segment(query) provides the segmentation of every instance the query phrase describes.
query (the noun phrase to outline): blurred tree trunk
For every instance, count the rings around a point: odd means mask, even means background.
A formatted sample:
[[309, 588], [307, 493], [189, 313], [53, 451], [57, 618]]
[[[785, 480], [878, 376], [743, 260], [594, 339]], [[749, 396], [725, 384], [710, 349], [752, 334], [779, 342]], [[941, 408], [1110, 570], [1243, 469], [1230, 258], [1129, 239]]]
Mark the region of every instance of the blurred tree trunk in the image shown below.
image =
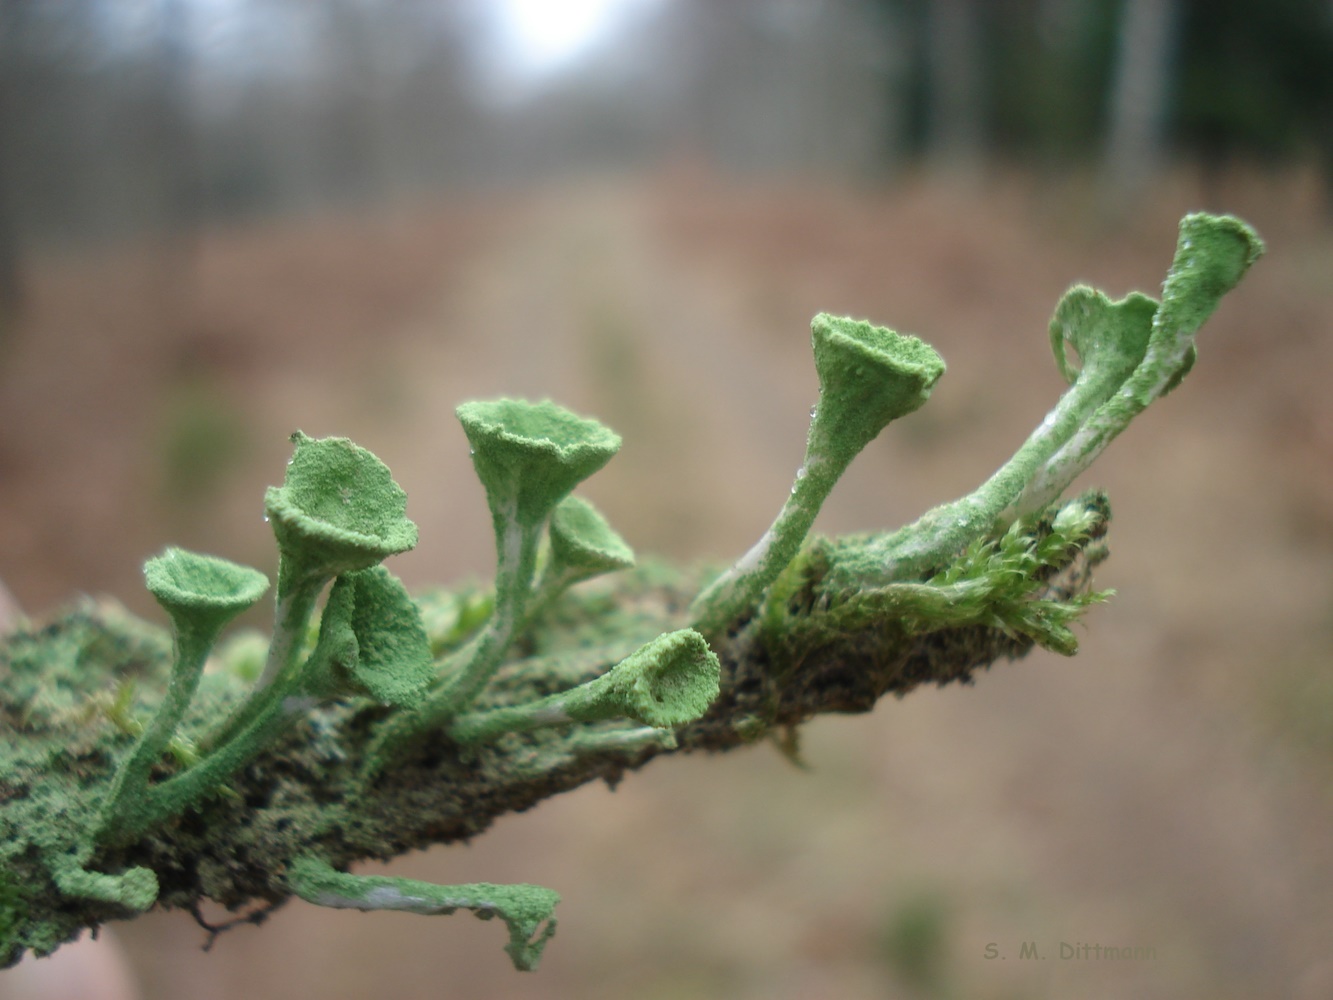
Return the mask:
[[322, 7], [327, 37], [329, 65], [325, 81], [328, 101], [323, 153], [326, 161], [321, 165], [334, 197], [361, 203], [386, 193], [390, 187], [390, 157], [384, 132], [386, 122], [385, 87], [377, 48], [393, 10], [371, 9], [353, 0], [331, 0]]
[[13, 211], [9, 174], [6, 159], [9, 154], [10, 138], [5, 123], [10, 96], [8, 82], [0, 70], [0, 347], [6, 343], [23, 301], [22, 255], [17, 224]]
[[926, 116], [926, 155], [935, 165], [952, 170], [972, 171], [979, 166], [984, 154], [983, 101], [984, 72], [979, 9], [976, 0], [930, 0], [927, 12], [926, 35], [926, 75], [928, 100]]
[[200, 232], [205, 214], [191, 95], [193, 60], [188, 0], [159, 0], [160, 24], [153, 89], [148, 98], [151, 118], [147, 131], [151, 147], [147, 152], [161, 185], [160, 253], [158, 264], [160, 283], [157, 291], [165, 311], [165, 319], [176, 336], [185, 339], [192, 330], [193, 284]]
[[14, 119], [17, 108], [15, 76], [18, 71], [19, 58], [12, 41], [17, 33], [19, 13], [18, 5], [8, 2], [0, 5], [0, 346], [6, 341], [23, 300], [22, 255], [18, 220], [15, 213], [11, 159], [15, 156], [16, 134]]
[[1104, 193], [1112, 210], [1122, 206], [1161, 170], [1164, 161], [1166, 125], [1176, 59], [1177, 28], [1180, 17], [1178, 0], [1125, 0], [1120, 19], [1114, 74], [1110, 89], [1110, 111], [1103, 165]]

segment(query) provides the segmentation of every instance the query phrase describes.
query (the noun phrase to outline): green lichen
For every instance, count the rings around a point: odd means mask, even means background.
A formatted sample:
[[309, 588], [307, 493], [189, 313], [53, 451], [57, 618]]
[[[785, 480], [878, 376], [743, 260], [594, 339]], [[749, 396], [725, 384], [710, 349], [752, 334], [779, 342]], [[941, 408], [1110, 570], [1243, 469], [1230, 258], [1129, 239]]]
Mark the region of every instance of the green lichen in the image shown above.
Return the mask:
[[515, 967], [533, 969], [555, 928], [555, 892], [529, 884], [444, 886], [349, 872], [356, 863], [477, 836], [495, 819], [597, 778], [612, 782], [662, 753], [729, 749], [769, 738], [794, 757], [796, 727], [817, 713], [867, 711], [885, 694], [956, 681], [1038, 645], [1069, 655], [1078, 647], [1071, 625], [1105, 594], [1091, 590], [1091, 571], [1104, 557], [1109, 505], [1099, 492], [1060, 501], [1071, 480], [1147, 405], [1176, 386], [1194, 363], [1197, 329], [1262, 250], [1257, 237], [1237, 219], [1187, 216], [1160, 304], [1138, 293], [1116, 302], [1089, 288], [1074, 287], [1055, 309], [1049, 336], [1070, 388], [1010, 461], [976, 491], [893, 533], [807, 540], [818, 509], [851, 459], [889, 423], [924, 404], [944, 365], [925, 343], [862, 321], [818, 315], [811, 330], [822, 394], [809, 430], [805, 463], [773, 526], [747, 555], [722, 575], [635, 558], [601, 514], [570, 492], [612, 458], [621, 441], [612, 431], [550, 403], [509, 400], [464, 404], [458, 410], [490, 508], [498, 555], [495, 583], [411, 596], [381, 561], [416, 544], [403, 492], [376, 456], [344, 439], [297, 436], [284, 482], [265, 497], [280, 556], [273, 632], [221, 638], [224, 627], [268, 587], [259, 572], [172, 548], [145, 566], [146, 582], [171, 620], [171, 634], [108, 605], [82, 604], [44, 628], [23, 627], [0, 642], [0, 965], [49, 952], [87, 928], [155, 906], [192, 908], [204, 897], [229, 907], [277, 905], [293, 895], [321, 905], [439, 914], [465, 909], [504, 920]]
[[0, 964], [9, 964], [6, 960], [19, 949], [18, 931], [24, 926], [27, 916], [26, 900], [22, 888], [14, 879], [3, 860], [0, 860]]
[[484, 487], [498, 531], [503, 531], [512, 519], [525, 526], [539, 526], [576, 485], [603, 467], [619, 451], [620, 437], [596, 421], [580, 417], [549, 401], [534, 403], [503, 398], [495, 401], [464, 403], [456, 409], [472, 449], [473, 464]]
[[440, 914], [450, 915], [460, 909], [469, 909], [482, 920], [499, 916], [509, 929], [510, 941], [506, 948], [517, 970], [530, 971], [536, 968], [545, 945], [555, 931], [557, 922], [552, 912], [560, 897], [554, 891], [535, 885], [502, 885], [479, 883], [445, 886], [410, 879], [380, 876], [356, 876], [337, 871], [317, 857], [305, 856], [294, 861], [288, 877], [294, 892], [304, 900], [327, 907], [369, 910], [397, 910], [427, 915]]
[[818, 314], [812, 322], [813, 353], [820, 384], [820, 399], [812, 414], [805, 456], [790, 494], [772, 525], [753, 548], [697, 597], [692, 609], [695, 628], [712, 637], [758, 599], [796, 555], [820, 508], [853, 459], [892, 421], [923, 406], [946, 366], [936, 353], [919, 339], [861, 321]]
[[701, 635], [690, 628], [659, 635], [591, 681], [532, 702], [456, 716], [447, 731], [458, 743], [469, 744], [492, 740], [506, 733], [524, 732], [543, 727], [626, 719], [664, 731], [702, 717], [719, 692], [720, 663]]
[[917, 578], [933, 571], [974, 540], [1006, 527], [1016, 517], [1036, 513], [1055, 501], [1140, 411], [1175, 387], [1189, 371], [1196, 354], [1194, 338], [1205, 319], [1263, 251], [1263, 243], [1245, 223], [1231, 217], [1194, 214], [1182, 219], [1176, 254], [1164, 285], [1162, 305], [1138, 292], [1117, 303], [1082, 285], [1071, 289], [1056, 308], [1049, 332], [1058, 365], [1067, 378], [1074, 373], [1066, 356], [1066, 343], [1079, 352], [1083, 364], [1066, 393], [1010, 460], [972, 494], [928, 512], [916, 522], [870, 543], [860, 576], [841, 579], [846, 587]]
[[[166, 693], [152, 721], [143, 731], [132, 753], [120, 765], [101, 809], [101, 818], [93, 840], [113, 838], [121, 831], [136, 832], [151, 825], [161, 808], [148, 784], [149, 773], [168, 746], [196, 692], [206, 660], [224, 627], [236, 616], [256, 603], [270, 587], [263, 573], [223, 560], [172, 548], [145, 564], [146, 585], [172, 619], [175, 639], [173, 663]], [[135, 888], [133, 897], [151, 906], [152, 897]], [[104, 885], [95, 879], [87, 885]], [[143, 884], [145, 875], [134, 875]]]
[[[505, 399], [461, 404], [456, 411], [471, 446], [474, 467], [485, 489], [494, 527], [497, 557], [494, 604], [486, 628], [441, 666], [442, 682], [422, 707], [387, 723], [364, 770], [368, 780], [420, 735], [437, 729], [473, 703], [495, 673], [523, 624], [532, 601], [538, 551], [550, 517], [578, 483], [604, 466], [620, 448], [620, 438], [597, 421], [580, 417], [552, 403]], [[548, 587], [540, 599], [546, 604], [579, 577], [566, 573], [555, 587]]]
[[325, 698], [360, 695], [390, 706], [419, 707], [436, 676], [431, 648], [420, 613], [402, 583], [381, 565], [341, 575], [333, 585], [322, 615], [317, 643], [307, 662], [302, 689]]
[[550, 532], [552, 573], [558, 576], [572, 575], [580, 580], [634, 566], [634, 552], [589, 502], [577, 497], [568, 497], [557, 506], [552, 516]]
[[312, 439], [298, 431], [291, 437], [295, 447], [282, 487], [269, 488], [264, 503], [280, 550], [279, 598], [314, 579], [328, 580], [340, 574], [374, 566], [386, 557], [412, 549], [417, 542], [417, 527], [404, 516], [407, 495], [392, 479], [388, 469], [374, 455], [343, 438]]

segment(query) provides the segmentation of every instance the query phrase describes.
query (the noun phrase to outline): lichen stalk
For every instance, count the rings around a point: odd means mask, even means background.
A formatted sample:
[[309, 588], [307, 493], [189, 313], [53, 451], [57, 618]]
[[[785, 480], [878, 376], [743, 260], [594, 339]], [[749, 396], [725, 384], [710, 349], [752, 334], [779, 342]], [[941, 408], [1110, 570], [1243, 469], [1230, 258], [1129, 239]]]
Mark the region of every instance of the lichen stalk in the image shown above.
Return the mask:
[[319, 595], [328, 581], [320, 578], [298, 581], [284, 594], [281, 577], [275, 602], [274, 627], [264, 668], [250, 696], [216, 731], [207, 735], [202, 743], [206, 750], [221, 747], [231, 742], [295, 691], [299, 683], [298, 664], [307, 632]]
[[811, 455], [808, 451], [788, 497], [771, 525], [749, 551], [699, 595], [695, 606], [699, 609], [692, 625], [706, 635], [714, 635], [747, 608], [757, 603], [758, 599], [796, 555], [833, 487], [846, 468], [846, 464], [835, 465], [824, 455]]
[[496, 599], [491, 621], [456, 671], [445, 679], [438, 692], [432, 695], [419, 716], [422, 726], [438, 725], [448, 713], [461, 711], [473, 702], [497, 669], [523, 620], [535, 575], [538, 549], [545, 523], [526, 525], [519, 523], [513, 514], [506, 512], [497, 528], [497, 546]]
[[1195, 362], [1195, 335], [1226, 293], [1233, 288], [1264, 251], [1264, 244], [1249, 226], [1233, 217], [1197, 213], [1186, 216], [1180, 224], [1177, 248], [1164, 285], [1161, 303], [1152, 316], [1151, 332], [1143, 360], [1112, 396], [1092, 414], [1032, 478], [1015, 505], [1018, 516], [1038, 510], [1059, 496], [1077, 475], [1089, 467], [1107, 446], [1141, 411], [1177, 386]]
[[812, 345], [820, 387], [820, 400], [812, 414], [804, 459], [788, 497], [771, 526], [749, 552], [713, 582], [696, 599], [692, 607], [694, 627], [707, 636], [715, 636], [758, 601], [796, 555], [826, 498], [852, 461], [892, 420], [909, 414], [924, 404], [944, 370], [944, 363], [930, 347], [918, 339], [861, 321], [819, 314], [812, 323]]
[[150, 771], [160, 760], [195, 694], [207, 658], [217, 638], [217, 630], [185, 627], [176, 631], [174, 645], [174, 661], [164, 697], [153, 717], [128, 757], [120, 766], [103, 806], [95, 839], [102, 840], [122, 829], [131, 836], [138, 832], [139, 823], [130, 821], [129, 814], [142, 809]]
[[367, 758], [365, 775], [367, 781], [423, 734], [438, 729], [472, 704], [494, 674], [516, 634], [531, 589], [542, 525], [524, 526], [502, 513], [496, 520], [497, 558], [496, 593], [493, 611], [484, 630], [445, 663], [446, 674], [440, 686], [427, 697], [424, 704], [414, 711], [397, 713], [384, 724]]

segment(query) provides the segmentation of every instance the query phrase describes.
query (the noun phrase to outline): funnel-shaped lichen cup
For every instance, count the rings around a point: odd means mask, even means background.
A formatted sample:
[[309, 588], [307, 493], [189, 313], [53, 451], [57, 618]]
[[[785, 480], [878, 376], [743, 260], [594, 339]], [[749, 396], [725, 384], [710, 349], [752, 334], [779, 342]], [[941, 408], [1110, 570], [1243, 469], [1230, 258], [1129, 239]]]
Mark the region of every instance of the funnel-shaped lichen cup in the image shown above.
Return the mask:
[[167, 747], [194, 696], [209, 652], [224, 626], [236, 616], [256, 603], [269, 587], [269, 580], [259, 571], [220, 559], [171, 547], [144, 565], [146, 586], [172, 618], [175, 636], [175, 651], [167, 690], [151, 722], [146, 726], [134, 748], [119, 766], [100, 813], [96, 836], [99, 840], [113, 840], [134, 834], [149, 823], [151, 814], [146, 793], [149, 774]]
[[269, 488], [264, 504], [280, 549], [279, 597], [312, 580], [323, 581], [343, 573], [365, 569], [391, 555], [410, 550], [417, 542], [417, 527], [405, 516], [406, 494], [392, 478], [389, 469], [370, 452], [343, 438], [312, 439], [299, 431], [291, 437], [296, 447], [282, 486]]
[[936, 352], [922, 340], [862, 321], [820, 313], [812, 320], [812, 338], [815, 362], [820, 384], [820, 398], [810, 432], [810, 454], [828, 456], [835, 466], [845, 467], [891, 421], [914, 411], [924, 404], [946, 367]]
[[474, 466], [485, 489], [494, 519], [500, 524], [513, 519], [527, 529], [542, 524], [556, 506], [579, 483], [603, 467], [620, 448], [620, 437], [595, 420], [583, 418], [549, 401], [536, 402], [502, 399], [461, 404], [456, 411], [472, 449]]
[[691, 629], [683, 629], [662, 635], [646, 644], [598, 678], [568, 693], [562, 707], [572, 720], [589, 722], [626, 717], [654, 728], [669, 728], [694, 721], [705, 713], [719, 692], [720, 663], [701, 634]]
[[630, 720], [658, 730], [668, 730], [700, 719], [719, 695], [720, 662], [701, 635], [690, 628], [661, 635], [641, 647], [600, 676], [574, 688], [531, 702], [463, 715], [451, 721], [449, 736], [461, 744], [484, 743], [510, 733], [552, 726]]
[[268, 578], [257, 570], [225, 560], [172, 547], [147, 562], [144, 567], [146, 587], [170, 616], [177, 633], [214, 638], [230, 620], [255, 604], [269, 588]]
[[561, 501], [552, 515], [549, 532], [553, 571], [571, 580], [580, 580], [631, 567], [636, 563], [633, 551], [593, 505], [579, 497], [571, 496]]

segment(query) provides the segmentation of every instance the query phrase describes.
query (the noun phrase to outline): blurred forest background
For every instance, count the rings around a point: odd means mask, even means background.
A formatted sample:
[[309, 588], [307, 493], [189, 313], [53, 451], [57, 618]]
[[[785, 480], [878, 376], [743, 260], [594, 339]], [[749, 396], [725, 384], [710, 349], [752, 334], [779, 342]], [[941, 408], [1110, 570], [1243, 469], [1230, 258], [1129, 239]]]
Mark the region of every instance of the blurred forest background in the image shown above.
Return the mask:
[[[616, 790], [588, 787], [503, 822], [477, 842], [399, 860], [394, 872], [441, 881], [533, 881], [562, 891], [561, 928], [535, 976], [511, 972], [498, 928], [471, 920], [335, 913], [297, 904], [198, 953], [203, 934], [184, 913], [155, 914], [114, 929], [145, 998], [290, 997], [980, 998], [1333, 996], [1333, 201], [1333, 3], [1324, 0], [195, 0], [0, 0], [0, 581], [35, 618], [82, 593], [107, 594], [160, 621], [138, 575], [143, 558], [173, 543], [274, 569], [261, 492], [282, 475], [291, 430], [350, 436], [384, 458], [407, 489], [423, 542], [392, 565], [414, 587], [490, 574], [488, 517], [451, 410], [462, 399], [503, 394], [554, 398], [621, 431], [625, 449], [585, 490], [640, 552], [722, 561], [747, 549], [787, 493], [816, 391], [806, 328], [816, 310], [860, 315], [930, 340], [951, 365], [929, 406], [867, 449], [820, 518], [823, 532], [891, 528], [983, 480], [1041, 419], [1062, 388], [1044, 336], [1050, 309], [1070, 282], [1154, 292], [1170, 260], [1179, 214], [1200, 208], [1244, 215], [1268, 241], [1270, 251], [1208, 326], [1192, 377], [1112, 447], [1087, 482], [1108, 488], [1117, 514], [1100, 583], [1120, 594], [1090, 614], [1077, 660], [1038, 654], [961, 689], [918, 692], [867, 717], [820, 720], [805, 728], [805, 773], [763, 747], [723, 758], [661, 761]], [[1062, 960], [1059, 942], [1153, 949], [1140, 961]], [[21, 997], [28, 968], [0, 975], [0, 999]]]
[[429, 3], [422, 0], [7, 0], [0, 8], [0, 235], [8, 294], [16, 294], [24, 250], [153, 232], [186, 236], [201, 226], [434, 192], [527, 183], [590, 169], [641, 168], [684, 158], [739, 174], [807, 174], [879, 183], [916, 164], [1022, 162], [1048, 170], [1095, 167], [1112, 186], [1141, 184], [1167, 163], [1186, 159], [1213, 176], [1237, 162], [1311, 162], [1333, 184], [1333, 67], [1329, 5], [1323, 0], [812, 0], [620, 0]]

